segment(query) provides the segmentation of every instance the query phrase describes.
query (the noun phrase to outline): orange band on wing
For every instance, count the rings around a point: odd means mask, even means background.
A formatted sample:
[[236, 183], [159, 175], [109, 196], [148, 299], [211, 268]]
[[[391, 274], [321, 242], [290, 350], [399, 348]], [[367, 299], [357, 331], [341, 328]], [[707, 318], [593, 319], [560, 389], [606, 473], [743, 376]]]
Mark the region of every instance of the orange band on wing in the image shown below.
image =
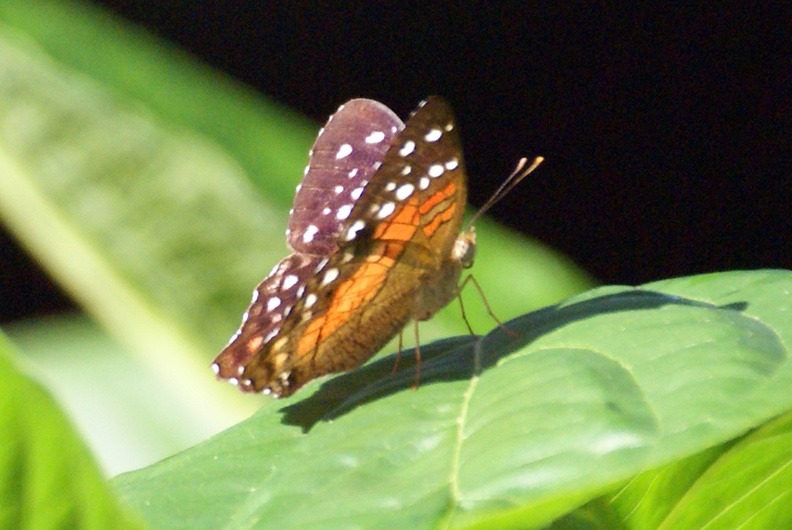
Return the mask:
[[423, 231], [427, 237], [431, 237], [440, 225], [452, 219], [456, 211], [457, 205], [452, 203], [444, 210], [435, 216], [430, 223], [423, 227]]
[[[446, 187], [432, 195], [429, 199], [422, 204], [419, 210], [422, 217], [426, 217], [432, 210], [446, 201], [452, 198], [457, 191], [457, 187], [454, 182], [450, 182]], [[457, 207], [454, 201], [448, 201], [447, 207], [435, 215], [423, 228], [424, 233], [427, 237], [431, 237], [440, 226], [454, 217]]]
[[443, 189], [436, 192], [422, 203], [419, 210], [421, 216], [424, 216], [436, 206], [445, 200], [450, 198], [457, 192], [457, 185], [453, 182], [449, 182], [449, 184]]
[[[335, 290], [325, 314], [314, 316], [300, 338], [294, 354], [299, 357], [315, 350], [319, 342], [341, 328], [357, 310], [376, 296], [404, 249], [401, 243], [411, 240], [417, 231], [422, 218], [443, 202], [453, 197], [457, 190], [455, 183], [451, 182], [444, 188], [435, 193], [419, 206], [416, 198], [412, 197], [397, 210], [396, 214], [378, 225], [372, 237], [373, 249], [353, 275], [342, 282]], [[448, 207], [438, 213], [423, 229], [426, 235], [430, 236], [445, 222], [452, 219], [458, 206], [451, 201]]]
[[387, 222], [383, 222], [378, 225], [372, 237], [374, 240], [381, 239], [403, 241], [408, 241], [414, 236], [420, 221], [416, 199], [412, 198], [405, 204], [400, 207], [397, 211]]
[[333, 293], [333, 297], [325, 313], [314, 318], [307, 327], [297, 344], [295, 355], [302, 356], [315, 349], [319, 341], [333, 333], [346, 323], [359, 307], [366, 304], [380, 291], [389, 271], [394, 265], [403, 247], [391, 244], [379, 244], [360, 266], [351, 277], [342, 282]]

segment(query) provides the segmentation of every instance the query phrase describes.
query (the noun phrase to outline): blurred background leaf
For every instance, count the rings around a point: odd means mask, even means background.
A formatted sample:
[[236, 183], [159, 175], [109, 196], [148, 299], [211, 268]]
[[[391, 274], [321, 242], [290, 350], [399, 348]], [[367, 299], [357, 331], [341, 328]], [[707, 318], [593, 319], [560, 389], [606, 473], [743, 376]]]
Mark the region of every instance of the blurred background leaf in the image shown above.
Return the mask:
[[0, 334], [0, 433], [0, 528], [20, 530], [41, 530], [71, 528], [104, 530], [109, 529], [141, 529], [145, 526], [132, 520], [119, 507], [84, 444], [76, 434], [66, 418], [45, 390], [22, 373], [11, 360], [19, 356], [5, 336]]

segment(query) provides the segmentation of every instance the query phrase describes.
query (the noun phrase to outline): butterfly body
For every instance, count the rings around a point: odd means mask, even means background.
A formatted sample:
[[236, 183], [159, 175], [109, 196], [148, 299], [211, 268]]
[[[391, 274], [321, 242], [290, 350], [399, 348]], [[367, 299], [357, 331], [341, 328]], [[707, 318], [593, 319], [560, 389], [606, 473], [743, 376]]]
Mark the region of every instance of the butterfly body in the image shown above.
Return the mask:
[[354, 369], [373, 356], [411, 320], [426, 320], [456, 297], [462, 270], [472, 264], [476, 239], [472, 229], [460, 234], [466, 197], [466, 179], [460, 141], [450, 109], [441, 98], [429, 98], [403, 123], [388, 108], [373, 100], [352, 100], [340, 108], [331, 118], [315, 142], [302, 184], [297, 191], [286, 237], [293, 253], [282, 260], [256, 289], [240, 329], [212, 364], [217, 374], [247, 391], [269, 393], [278, 396], [289, 396], [309, 381], [324, 374]]

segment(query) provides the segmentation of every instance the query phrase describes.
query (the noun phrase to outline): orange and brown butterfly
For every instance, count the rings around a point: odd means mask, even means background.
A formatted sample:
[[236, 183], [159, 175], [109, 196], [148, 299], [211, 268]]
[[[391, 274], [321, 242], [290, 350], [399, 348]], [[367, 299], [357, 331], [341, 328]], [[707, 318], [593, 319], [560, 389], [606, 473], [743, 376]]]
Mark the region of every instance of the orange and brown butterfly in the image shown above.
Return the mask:
[[[354, 369], [372, 357], [410, 321], [427, 320], [458, 295], [462, 270], [472, 265], [475, 251], [475, 234], [472, 227], [460, 233], [466, 197], [466, 177], [459, 134], [450, 108], [444, 100], [434, 96], [421, 103], [404, 124], [388, 107], [369, 99], [355, 99], [341, 106], [320, 132], [310, 154], [304, 177], [297, 190], [287, 229], [287, 241], [293, 253], [280, 261], [254, 292], [250, 307], [244, 314], [241, 327], [211, 365], [217, 375], [244, 390], [288, 397], [312, 379], [326, 374]], [[501, 189], [488, 205], [511, 188]]]

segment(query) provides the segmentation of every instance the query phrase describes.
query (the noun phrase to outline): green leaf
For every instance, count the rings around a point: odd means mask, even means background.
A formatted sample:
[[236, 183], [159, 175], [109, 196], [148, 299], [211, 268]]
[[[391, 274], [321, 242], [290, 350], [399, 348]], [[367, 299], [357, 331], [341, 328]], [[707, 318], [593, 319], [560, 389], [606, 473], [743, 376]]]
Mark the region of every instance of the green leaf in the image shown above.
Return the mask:
[[704, 529], [735, 528], [748, 529], [787, 528], [792, 527], [792, 427], [792, 414], [788, 414], [747, 436], [725, 454], [699, 478], [659, 527], [661, 529]]
[[[792, 345], [792, 272], [758, 271], [706, 275], [654, 283], [639, 288], [611, 287], [598, 289], [507, 323], [520, 337], [512, 337], [497, 329], [477, 342], [465, 336], [424, 347], [420, 389], [409, 391], [416, 372], [410, 365], [391, 375], [393, 359], [382, 359], [352, 373], [314, 383], [290, 399], [266, 402], [256, 415], [200, 445], [153, 466], [114, 479], [122, 496], [154, 525], [165, 528], [457, 528], [539, 528], [641, 473], [700, 455], [684, 484], [703, 482], [686, 492], [669, 491], [674, 505], [663, 508], [664, 495], [658, 491], [657, 508], [694, 528], [712, 508], [698, 508], [699, 500], [723, 491], [745, 506], [762, 506], [761, 522], [778, 513], [788, 518], [784, 500], [788, 492], [786, 431], [780, 427], [760, 436], [770, 454], [731, 486], [722, 478], [757, 455], [755, 444], [708, 452], [792, 409], [792, 369], [788, 361]], [[615, 505], [593, 513], [585, 527], [607, 528], [602, 521], [629, 520], [630, 513], [621, 513]], [[721, 454], [718, 467], [706, 467]]]
[[144, 528], [142, 524], [135, 522], [122, 512], [87, 451], [69, 423], [50, 397], [40, 386], [22, 374], [10, 360], [14, 350], [4, 335], [0, 334], [0, 461], [0, 528], [12, 528], [18, 530], [34, 529], [38, 530], [72, 528], [104, 530], [114, 528]]
[[740, 439], [737, 443], [724, 444], [659, 469], [642, 473], [633, 479], [609, 500], [610, 507], [617, 512], [624, 522], [623, 527], [633, 529], [749, 529], [786, 528], [792, 526], [792, 511], [788, 501], [792, 493], [792, 414], [786, 414]]

